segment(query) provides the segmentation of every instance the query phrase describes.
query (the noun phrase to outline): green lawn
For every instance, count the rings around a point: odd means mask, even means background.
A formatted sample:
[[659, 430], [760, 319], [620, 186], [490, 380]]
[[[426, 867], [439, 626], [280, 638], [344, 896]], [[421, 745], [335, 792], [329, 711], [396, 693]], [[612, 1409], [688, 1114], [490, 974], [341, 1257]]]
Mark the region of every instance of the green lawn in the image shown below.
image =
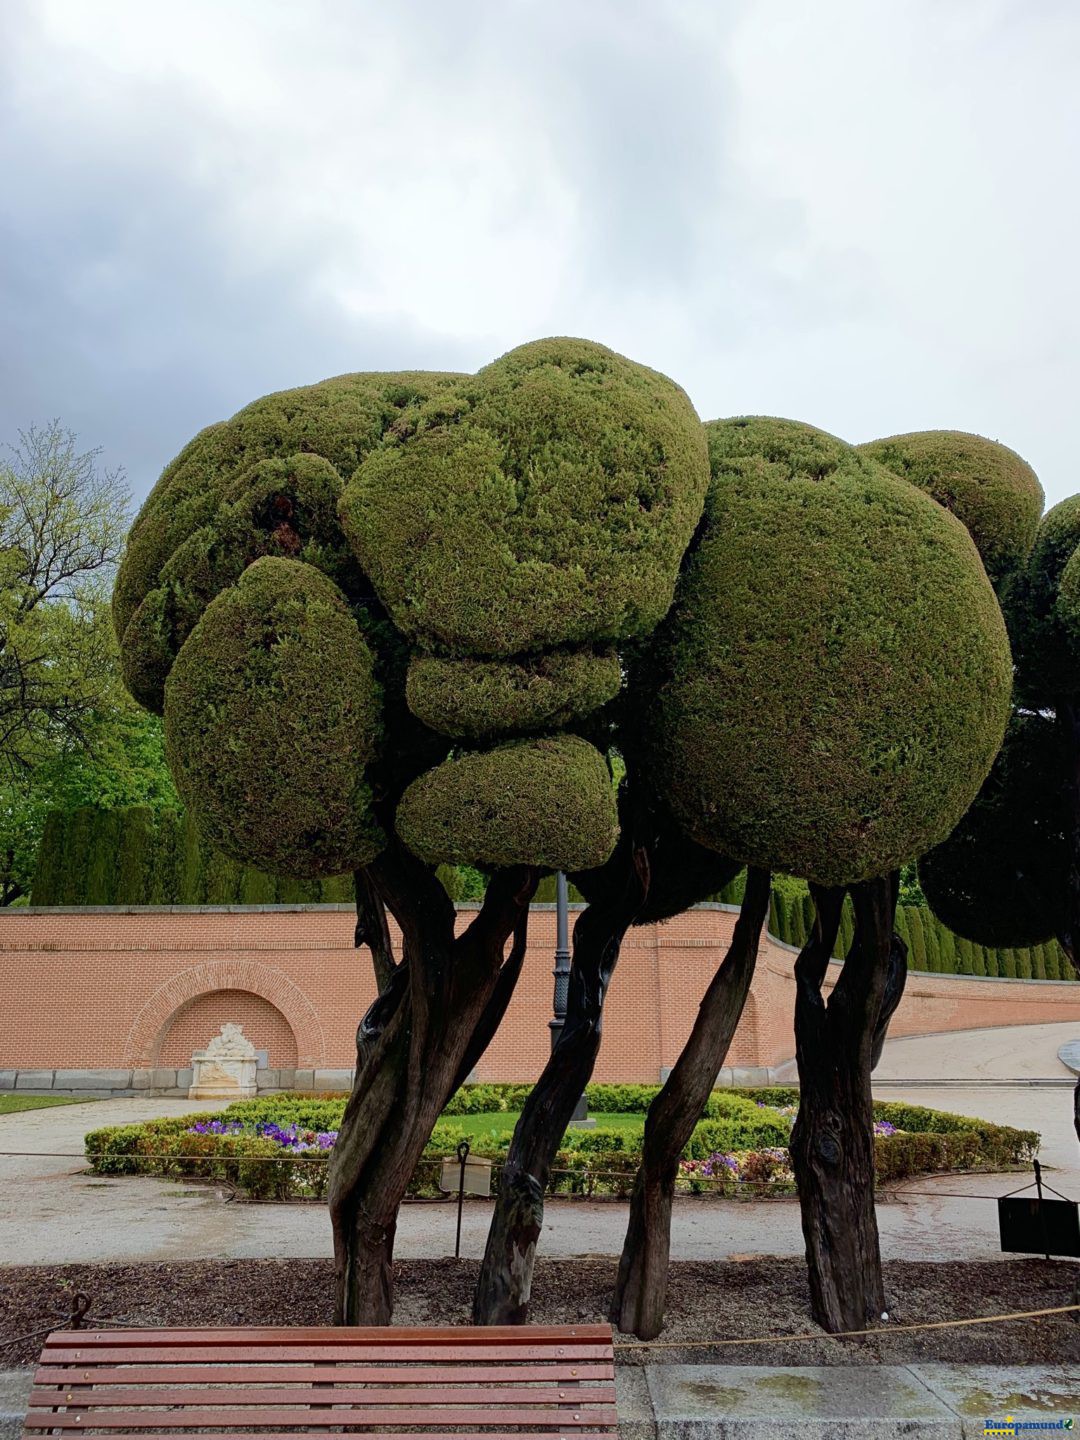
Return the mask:
[[95, 1103], [91, 1100], [83, 1100], [78, 1097], [55, 1095], [24, 1095], [16, 1093], [2, 1093], [0, 1097], [0, 1115], [69, 1104]]
[[[508, 1111], [504, 1112], [443, 1116], [445, 1122], [462, 1129], [470, 1136], [511, 1135], [521, 1112]], [[590, 1112], [590, 1118], [595, 1120], [598, 1127], [631, 1130], [642, 1130], [645, 1117], [643, 1113]]]

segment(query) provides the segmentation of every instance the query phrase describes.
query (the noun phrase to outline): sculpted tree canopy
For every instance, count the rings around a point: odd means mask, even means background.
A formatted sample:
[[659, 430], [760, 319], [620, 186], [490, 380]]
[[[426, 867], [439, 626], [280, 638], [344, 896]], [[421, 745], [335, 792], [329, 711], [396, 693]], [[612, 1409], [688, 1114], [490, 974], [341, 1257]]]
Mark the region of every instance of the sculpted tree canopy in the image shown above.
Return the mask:
[[958, 518], [969, 531], [995, 589], [1000, 587], [1024, 564], [1031, 549], [1044, 505], [1044, 492], [1036, 475], [1021, 457], [1003, 445], [980, 436], [951, 431], [915, 432], [873, 441], [858, 447], [860, 452], [921, 489]]
[[210, 604], [181, 648], [165, 685], [166, 754], [179, 790], [197, 817], [208, 841], [233, 858], [278, 872], [314, 875], [343, 873], [369, 863], [385, 847], [385, 836], [373, 815], [366, 769], [375, 754], [381, 732], [381, 708], [372, 655], [338, 586], [309, 564], [264, 556], [243, 572], [235, 586], [221, 592]]
[[[899, 867], [948, 834], [975, 795], [1000, 745], [1009, 711], [1011, 660], [1003, 618], [975, 546], [963, 525], [927, 495], [837, 439], [805, 424], [770, 418], [740, 418], [707, 424], [712, 478], [702, 525], [669, 616], [655, 636], [635, 681], [650, 701], [641, 730], [642, 755], [692, 838], [750, 866], [748, 882], [774, 868], [809, 879], [819, 919], [797, 965], [796, 1040], [802, 1095], [791, 1148], [801, 1196], [815, 1316], [829, 1329], [858, 1328], [880, 1314], [884, 1304], [873, 1196], [871, 1065], [903, 988], [906, 955], [892, 933]], [[615, 1312], [623, 1325], [649, 1337], [659, 1329], [663, 1300], [651, 1270], [667, 1263], [649, 1256], [649, 1209], [659, 1210], [664, 1236], [678, 1150], [664, 1151], [664, 1137], [697, 1119], [716, 1071], [715, 1056], [696, 1030], [681, 1061], [694, 1077], [676, 1093], [676, 1073], [657, 1102], [657, 1181], [638, 1183], [621, 1264]], [[849, 887], [857, 916], [857, 937], [827, 1005], [821, 989]], [[745, 967], [729, 985], [745, 995]], [[755, 882], [764, 908], [769, 887]]]
[[929, 906], [944, 924], [965, 938], [996, 947], [1026, 947], [1044, 943], [1065, 931], [1070, 819], [1063, 777], [1067, 774], [1068, 750], [1055, 716], [1017, 710], [1012, 719], [1001, 751], [977, 798], [948, 838], [919, 859], [919, 881]]
[[[378, 947], [385, 988], [359, 1029], [357, 1077], [335, 1153], [330, 1188], [342, 1319], [388, 1319], [396, 1208], [441, 1109], [495, 1032], [523, 959], [528, 902], [542, 869], [595, 869], [611, 857], [620, 831], [606, 750], [612, 731], [598, 713], [621, 689], [620, 647], [645, 638], [668, 609], [709, 483], [705, 436], [688, 398], [672, 381], [588, 341], [554, 339], [523, 346], [471, 377], [427, 374], [350, 375], [262, 399], [196, 437], [166, 469], [134, 525], [113, 601], [127, 684], [141, 702], [165, 715], [169, 759], [182, 797], [211, 843], [238, 859], [300, 876], [355, 869], [360, 933]], [[462, 934], [434, 869], [441, 860], [479, 864], [491, 873], [483, 908]], [[384, 910], [396, 916], [405, 948], [393, 956]]]
[[1031, 549], [1008, 592], [1007, 608], [1016, 662], [1016, 709], [1002, 753], [974, 803], [948, 838], [920, 861], [920, 878], [929, 903], [942, 920], [963, 935], [981, 943], [1006, 946], [1041, 943], [1055, 936], [1075, 967], [1080, 966], [1080, 495], [1059, 502], [1042, 518]]
[[698, 841], [746, 863], [775, 868], [830, 887], [885, 875], [947, 835], [970, 803], [1000, 746], [1009, 710], [1012, 669], [1003, 619], [973, 543], [962, 525], [932, 501], [835, 438], [796, 422], [758, 418], [713, 422], [707, 426], [713, 475], [704, 530], [658, 648], [657, 699], [651, 710], [650, 754], [674, 809]]
[[[522, 346], [473, 375], [360, 374], [266, 397], [197, 436], [166, 469], [134, 526], [113, 602], [128, 687], [163, 716], [177, 788], [210, 841], [240, 860], [303, 876], [354, 868], [359, 936], [376, 955], [382, 992], [358, 1025], [356, 1077], [330, 1167], [339, 1321], [377, 1324], [390, 1318], [397, 1208], [446, 1100], [478, 1062], [505, 1012], [524, 959], [529, 902], [542, 871], [572, 871], [589, 902], [576, 925], [567, 1024], [515, 1131], [475, 1302], [478, 1319], [524, 1319], [547, 1173], [599, 1047], [603, 999], [627, 928], [706, 898], [747, 865], [746, 902], [688, 1041], [650, 1116], [614, 1308], [621, 1325], [651, 1335], [662, 1321], [671, 1194], [680, 1151], [722, 1064], [749, 987], [775, 866], [812, 881], [820, 919], [799, 963], [798, 1045], [804, 1096], [796, 1147], [817, 1315], [832, 1328], [881, 1308], [871, 1181], [870, 1063], [903, 987], [904, 953], [891, 936], [896, 868], [948, 834], [978, 791], [1003, 737], [1011, 679], [1010, 653], [998, 604], [968, 530], [923, 490], [813, 427], [769, 419], [700, 423], [683, 390], [666, 378], [587, 340], [549, 339]], [[483, 907], [463, 929], [435, 870], [441, 862], [476, 864], [489, 875]], [[827, 1011], [820, 988], [848, 887], [859, 919], [856, 942]], [[626, 757], [617, 798], [612, 753]]]
[[[949, 837], [920, 861], [920, 879], [930, 906], [946, 924], [978, 943], [1002, 946], [1042, 943], [1054, 936], [1080, 977], [1080, 496], [1072, 496], [1052, 508], [1040, 521], [1030, 548], [1003, 591], [1016, 665], [1015, 711], [1003, 750], [974, 803]], [[1074, 1096], [1074, 1123], [1080, 1138], [1080, 1082]]]

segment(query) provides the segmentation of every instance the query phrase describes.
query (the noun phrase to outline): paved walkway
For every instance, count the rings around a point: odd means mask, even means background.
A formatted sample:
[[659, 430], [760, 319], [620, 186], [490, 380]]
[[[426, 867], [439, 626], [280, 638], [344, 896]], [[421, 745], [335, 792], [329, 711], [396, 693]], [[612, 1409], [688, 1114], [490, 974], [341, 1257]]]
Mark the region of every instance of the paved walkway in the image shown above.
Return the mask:
[[[228, 1202], [207, 1186], [142, 1178], [95, 1177], [80, 1160], [84, 1132], [98, 1126], [215, 1108], [212, 1104], [162, 1099], [125, 1099], [0, 1116], [0, 1151], [31, 1151], [31, 1156], [0, 1156], [0, 1264], [331, 1255], [330, 1230], [322, 1207], [297, 1204], [263, 1206]], [[1059, 1025], [890, 1042], [882, 1066], [887, 1082], [878, 1094], [1041, 1131], [1050, 1183], [1070, 1197], [1080, 1198], [1080, 1151], [1072, 1125], [1072, 1095], [1066, 1086], [1025, 1084], [943, 1083], [978, 1071], [989, 1055], [1010, 1054], [1037, 1068], [1056, 1060]], [[1000, 1259], [994, 1197], [1022, 1183], [1020, 1175], [919, 1179], [899, 1187], [878, 1205], [884, 1258]], [[749, 1254], [799, 1255], [804, 1251], [797, 1205], [791, 1199], [756, 1203], [688, 1198], [675, 1205], [671, 1256], [682, 1259], [716, 1259]], [[548, 1204], [542, 1248], [548, 1256], [615, 1255], [620, 1251], [627, 1217], [624, 1204], [556, 1200]], [[451, 1203], [403, 1206], [395, 1252], [403, 1259], [453, 1254], [455, 1215]], [[472, 1200], [465, 1208], [461, 1251], [468, 1257], [482, 1256], [490, 1215], [489, 1203]], [[904, 1055], [916, 1057], [919, 1068], [930, 1069], [935, 1054], [956, 1073], [950, 1077], [914, 1075], [907, 1084], [894, 1083]]]
[[902, 1080], [936, 1081], [1014, 1081], [1053, 1080], [1063, 1083], [1075, 1081], [1075, 1077], [1058, 1057], [1058, 1049], [1067, 1042], [1080, 1039], [1080, 1023], [1074, 1022], [976, 1030], [892, 1039], [887, 1042], [874, 1081]]

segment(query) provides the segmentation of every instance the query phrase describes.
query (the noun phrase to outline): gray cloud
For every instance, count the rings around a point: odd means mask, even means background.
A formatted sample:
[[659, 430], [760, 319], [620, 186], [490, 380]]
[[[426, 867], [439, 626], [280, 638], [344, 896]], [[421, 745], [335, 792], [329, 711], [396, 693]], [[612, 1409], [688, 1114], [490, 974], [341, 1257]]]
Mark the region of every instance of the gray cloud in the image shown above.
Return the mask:
[[1070, 5], [978, 0], [879, 7], [856, 0], [750, 3], [523, 0], [462, 6], [195, 0], [169, 8], [124, 0], [9, 0], [0, 10], [0, 437], [54, 414], [128, 470], [138, 494], [193, 431], [266, 391], [360, 368], [474, 368], [512, 345], [545, 332], [588, 334], [677, 377], [705, 416], [751, 411], [798, 415], [854, 439], [940, 424], [994, 435], [1027, 455], [1054, 499], [1075, 490], [1070, 411], [1077, 386], [1078, 290], [1074, 263], [1080, 207], [1072, 180], [1080, 107], [1073, 82], [1080, 18]]

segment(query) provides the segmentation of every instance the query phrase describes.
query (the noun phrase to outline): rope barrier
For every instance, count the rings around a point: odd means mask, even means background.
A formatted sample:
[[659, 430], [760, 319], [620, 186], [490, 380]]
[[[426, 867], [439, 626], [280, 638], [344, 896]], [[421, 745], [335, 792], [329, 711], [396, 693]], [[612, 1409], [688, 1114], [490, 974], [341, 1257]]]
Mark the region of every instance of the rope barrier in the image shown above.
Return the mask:
[[[891, 1336], [901, 1333], [913, 1333], [1037, 1319], [1068, 1314], [1080, 1314], [1080, 1302], [1067, 1305], [1019, 1312], [1004, 1312], [985, 1316], [961, 1318], [943, 1321], [900, 1324], [836, 1332], [818, 1331], [792, 1334], [745, 1337], [726, 1337], [707, 1340], [692, 1340], [614, 1341], [615, 1350], [644, 1349], [700, 1349]], [[175, 1327], [150, 1322], [107, 1319], [95, 1319], [90, 1328], [112, 1327], [117, 1328], [168, 1329]], [[9, 1340], [0, 1341], [0, 1349], [8, 1348], [53, 1331], [69, 1321], [70, 1317], [65, 1317], [54, 1324]]]
[[779, 1335], [744, 1338], [728, 1338], [700, 1341], [614, 1341], [614, 1349], [670, 1348], [681, 1349], [770, 1344], [895, 1335], [902, 1332], [907, 1333], [1023, 1320], [1080, 1312], [1080, 1303], [1029, 1311], [1005, 1313], [946, 1321], [928, 1322], [873, 1327], [864, 1329], [835, 1332], [818, 1331], [789, 1335]]

